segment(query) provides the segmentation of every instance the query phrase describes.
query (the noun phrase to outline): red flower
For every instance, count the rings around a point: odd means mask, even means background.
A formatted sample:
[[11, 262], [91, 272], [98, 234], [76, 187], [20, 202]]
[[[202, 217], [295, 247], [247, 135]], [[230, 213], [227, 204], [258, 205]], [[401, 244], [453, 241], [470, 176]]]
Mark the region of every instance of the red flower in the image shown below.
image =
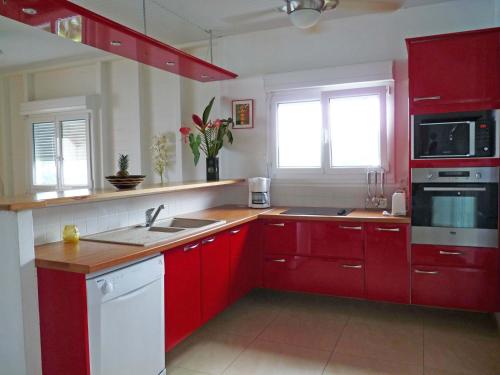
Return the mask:
[[181, 127], [180, 130], [180, 132], [182, 136], [182, 138], [185, 144], [187, 144], [189, 135], [191, 133], [191, 129], [188, 127]]
[[193, 123], [194, 122], [197, 126], [202, 127], [203, 127], [203, 122], [202, 120], [198, 115], [194, 114], [192, 116]]
[[214, 127], [218, 128], [222, 125], [222, 121], [220, 119], [216, 119], [213, 125], [214, 125]]

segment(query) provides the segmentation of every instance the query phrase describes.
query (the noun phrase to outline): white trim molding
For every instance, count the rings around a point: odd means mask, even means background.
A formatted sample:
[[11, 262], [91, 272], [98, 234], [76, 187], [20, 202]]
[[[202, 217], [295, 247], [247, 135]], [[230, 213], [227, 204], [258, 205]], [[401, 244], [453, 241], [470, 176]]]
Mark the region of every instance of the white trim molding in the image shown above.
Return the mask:
[[20, 106], [20, 114], [23, 115], [28, 116], [52, 113], [92, 110], [95, 111], [99, 109], [99, 95], [89, 95], [87, 96], [80, 96], [43, 100], [23, 102]]

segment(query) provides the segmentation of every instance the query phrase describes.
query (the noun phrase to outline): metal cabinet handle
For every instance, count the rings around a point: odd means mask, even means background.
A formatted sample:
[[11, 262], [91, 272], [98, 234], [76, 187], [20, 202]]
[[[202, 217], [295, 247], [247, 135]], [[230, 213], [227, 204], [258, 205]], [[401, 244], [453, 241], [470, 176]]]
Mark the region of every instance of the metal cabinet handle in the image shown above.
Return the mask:
[[238, 229], [234, 230], [231, 230], [230, 233], [234, 235], [234, 234], [238, 234], [241, 230], [242, 229]]
[[361, 269], [362, 267], [362, 265], [356, 265], [342, 264], [341, 266], [342, 268], [353, 269]]
[[376, 229], [377, 231], [390, 232], [400, 232], [400, 228], [383, 228], [377, 227]]
[[193, 250], [199, 247], [200, 243], [195, 243], [197, 244], [189, 245], [188, 245], [184, 247], [184, 251], [188, 251]]
[[283, 223], [270, 223], [267, 225], [279, 227], [283, 227], [286, 225]]
[[430, 100], [440, 100], [441, 98], [441, 96], [431, 96], [429, 97], [417, 97], [413, 99], [414, 102], [418, 102]]
[[272, 259], [269, 261], [281, 263], [286, 263], [286, 259]]
[[339, 225], [340, 230], [341, 229], [350, 230], [355, 230], [359, 231], [363, 229], [362, 226], [347, 226]]
[[205, 239], [201, 242], [204, 244], [212, 243], [214, 242], [216, 238], [214, 237], [206, 239]]
[[436, 275], [440, 273], [437, 271], [426, 271], [415, 269], [415, 273], [420, 274]]
[[439, 251], [439, 254], [442, 255], [462, 255], [462, 252], [457, 252], [443, 251]]

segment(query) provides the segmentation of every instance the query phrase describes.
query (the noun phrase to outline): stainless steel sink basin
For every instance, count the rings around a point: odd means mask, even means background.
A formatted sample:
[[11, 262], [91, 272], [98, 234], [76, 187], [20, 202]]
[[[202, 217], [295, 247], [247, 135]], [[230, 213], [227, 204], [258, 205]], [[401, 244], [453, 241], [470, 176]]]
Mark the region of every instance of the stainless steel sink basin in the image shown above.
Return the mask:
[[82, 240], [87, 241], [132, 245], [143, 246], [149, 246], [163, 242], [171, 241], [186, 235], [190, 235], [220, 226], [227, 222], [219, 220], [178, 218], [174, 217], [162, 221], [158, 221], [153, 227], [149, 228], [142, 226], [136, 226], [109, 231], [82, 237]]
[[155, 225], [156, 228], [160, 227], [161, 228], [169, 227], [190, 229], [195, 228], [201, 228], [212, 227], [213, 225], [217, 225], [224, 224], [226, 221], [222, 221], [205, 219], [180, 218], [179, 218], [175, 217], [160, 221]]

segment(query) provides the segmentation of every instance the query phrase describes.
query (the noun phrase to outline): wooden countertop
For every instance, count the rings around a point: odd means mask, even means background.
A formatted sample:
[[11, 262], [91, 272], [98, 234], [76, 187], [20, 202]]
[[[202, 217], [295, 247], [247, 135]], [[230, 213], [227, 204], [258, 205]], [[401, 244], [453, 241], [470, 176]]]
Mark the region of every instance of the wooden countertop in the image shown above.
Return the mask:
[[345, 216], [338, 216], [306, 215], [293, 215], [281, 214], [289, 208], [275, 208], [259, 215], [259, 218], [266, 219], [288, 219], [299, 220], [332, 221], [355, 222], [378, 222], [398, 224], [409, 224], [412, 220], [406, 216], [387, 216], [383, 215], [381, 210], [355, 209], [349, 214]]
[[158, 184], [147, 186], [140, 186], [133, 190], [127, 190], [119, 191], [113, 188], [107, 189], [81, 189], [60, 191], [44, 192], [19, 196], [7, 197], [0, 197], [0, 210], [7, 211], [19, 211], [54, 206], [100, 201], [134, 197], [185, 190], [205, 188], [235, 184], [244, 182], [244, 179], [230, 179], [210, 182], [204, 181], [193, 181], [163, 184]]
[[347, 216], [317, 216], [295, 215], [279, 215], [288, 208], [260, 209], [251, 209], [244, 206], [222, 206], [179, 216], [181, 217], [222, 220], [226, 220], [226, 224], [216, 228], [195, 234], [186, 236], [177, 240], [148, 247], [112, 244], [84, 241], [75, 244], [58, 242], [35, 246], [35, 263], [37, 267], [88, 274], [162, 252], [203, 238], [213, 234], [260, 218], [271, 219], [283, 219], [350, 221], [394, 223], [410, 224], [410, 219], [406, 217], [384, 217], [380, 211], [362, 210], [355, 210]]

